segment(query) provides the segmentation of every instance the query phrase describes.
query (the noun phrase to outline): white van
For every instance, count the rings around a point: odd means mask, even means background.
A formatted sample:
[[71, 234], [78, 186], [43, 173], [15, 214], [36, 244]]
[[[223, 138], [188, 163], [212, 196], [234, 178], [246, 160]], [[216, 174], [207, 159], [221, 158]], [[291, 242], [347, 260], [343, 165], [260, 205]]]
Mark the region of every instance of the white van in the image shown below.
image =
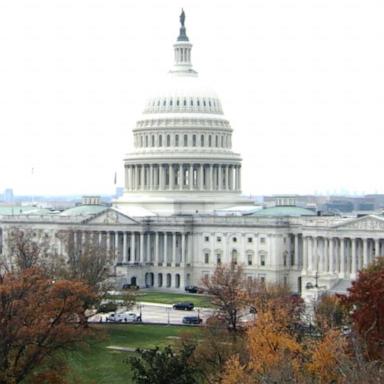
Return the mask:
[[141, 317], [138, 315], [132, 312], [122, 312], [118, 313], [113, 313], [109, 315], [106, 319], [109, 322], [131, 322], [129, 323], [136, 322], [141, 322]]

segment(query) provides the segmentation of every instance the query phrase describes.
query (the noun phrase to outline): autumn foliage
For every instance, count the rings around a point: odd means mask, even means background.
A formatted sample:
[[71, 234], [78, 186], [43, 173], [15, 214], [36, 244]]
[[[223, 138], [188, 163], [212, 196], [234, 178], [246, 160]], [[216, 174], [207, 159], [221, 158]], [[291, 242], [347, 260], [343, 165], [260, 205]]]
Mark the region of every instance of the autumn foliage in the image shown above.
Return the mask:
[[352, 287], [348, 290], [348, 294], [343, 299], [344, 304], [349, 308], [354, 326], [360, 336], [367, 346], [367, 354], [370, 359], [384, 359], [384, 257], [379, 257], [371, 265], [359, 272], [358, 279], [352, 283]]
[[46, 377], [51, 377], [52, 382], [60, 382], [50, 367], [55, 357], [55, 352], [71, 346], [78, 342], [82, 341], [89, 331], [84, 313], [88, 304], [94, 300], [94, 296], [86, 284], [81, 282], [64, 280], [54, 281], [46, 276], [41, 270], [32, 268], [18, 272], [8, 273], [0, 277], [0, 384], [18, 383], [27, 378], [33, 381], [33, 377], [35, 373], [41, 377], [40, 382], [47, 382]]

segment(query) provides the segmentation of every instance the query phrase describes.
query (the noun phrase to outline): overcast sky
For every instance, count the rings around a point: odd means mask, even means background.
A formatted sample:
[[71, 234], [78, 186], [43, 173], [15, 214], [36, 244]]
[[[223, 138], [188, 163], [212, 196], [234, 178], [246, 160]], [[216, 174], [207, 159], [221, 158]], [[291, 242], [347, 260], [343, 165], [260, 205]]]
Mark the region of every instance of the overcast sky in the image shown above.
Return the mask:
[[146, 95], [151, 92], [152, 85], [170, 69], [173, 59], [173, 44], [178, 34], [180, 8], [184, 6], [188, 36], [193, 44], [192, 61], [200, 76], [215, 88], [221, 98], [225, 114], [232, 124], [234, 150], [243, 156], [243, 191], [254, 195], [286, 193], [384, 193], [383, 163], [384, 93], [384, 2], [380, 0], [226, 1], [188, 0], [180, 1], [158, 0], [17, 0], [1, 0], [0, 5], [0, 116], [1, 138], [0, 163], [0, 191], [11, 186], [17, 194], [61, 194], [112, 193], [114, 172], [118, 172], [118, 185], [123, 185], [123, 156], [132, 146], [132, 129], [141, 112]]

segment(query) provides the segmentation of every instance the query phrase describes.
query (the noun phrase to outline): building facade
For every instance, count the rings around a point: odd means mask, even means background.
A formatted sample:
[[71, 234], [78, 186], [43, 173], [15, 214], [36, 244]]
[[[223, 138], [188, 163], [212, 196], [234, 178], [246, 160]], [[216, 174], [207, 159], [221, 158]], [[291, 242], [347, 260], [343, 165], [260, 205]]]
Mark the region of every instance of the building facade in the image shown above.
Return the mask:
[[9, 234], [15, 228], [31, 229], [40, 235], [50, 236], [54, 255], [65, 255], [65, 251], [57, 232], [70, 229], [75, 246], [80, 250], [83, 244], [89, 239], [115, 254], [113, 273], [117, 287], [130, 283], [162, 289], [183, 290], [186, 285], [199, 285], [202, 278], [213, 273], [218, 264], [227, 263], [243, 264], [246, 276], [266, 281], [286, 283], [293, 291], [304, 292], [314, 286], [336, 291], [344, 291], [356, 276], [358, 270], [365, 266], [376, 257], [384, 254], [384, 216], [378, 215], [350, 218], [339, 216], [324, 217], [295, 206], [294, 199], [288, 197], [277, 199], [276, 206], [258, 211], [251, 201], [241, 195], [241, 157], [232, 150], [232, 128], [224, 116], [220, 101], [215, 92], [201, 82], [191, 63], [191, 44], [187, 36], [183, 16], [179, 35], [174, 46], [175, 63], [163, 84], [149, 97], [141, 117], [133, 130], [134, 147], [124, 158], [125, 180], [124, 195], [110, 207], [101, 206], [96, 199], [89, 199], [81, 206], [69, 209], [59, 214], [32, 211], [0, 213], [0, 255], [4, 258], [10, 256]]

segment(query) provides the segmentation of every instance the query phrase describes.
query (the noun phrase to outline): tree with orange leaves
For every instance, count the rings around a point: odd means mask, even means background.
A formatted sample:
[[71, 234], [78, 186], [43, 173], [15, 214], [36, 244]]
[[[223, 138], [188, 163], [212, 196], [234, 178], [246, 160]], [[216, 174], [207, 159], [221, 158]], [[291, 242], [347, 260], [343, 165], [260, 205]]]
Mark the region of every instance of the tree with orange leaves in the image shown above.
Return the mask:
[[33, 380], [34, 374], [38, 368], [40, 377], [53, 377], [50, 367], [57, 351], [67, 348], [84, 339], [89, 330], [84, 312], [88, 304], [94, 300], [94, 295], [85, 283], [65, 280], [54, 281], [46, 276], [41, 270], [30, 268], [18, 272], [6, 273], [0, 277], [0, 384], [15, 384], [27, 379]]
[[347, 305], [351, 313], [353, 325], [364, 342], [366, 342], [368, 358], [372, 360], [378, 359], [383, 361], [384, 357], [384, 256], [376, 259], [373, 263], [366, 268], [360, 271], [357, 279], [352, 284], [351, 288], [348, 289], [348, 294], [342, 298], [345, 305]]

